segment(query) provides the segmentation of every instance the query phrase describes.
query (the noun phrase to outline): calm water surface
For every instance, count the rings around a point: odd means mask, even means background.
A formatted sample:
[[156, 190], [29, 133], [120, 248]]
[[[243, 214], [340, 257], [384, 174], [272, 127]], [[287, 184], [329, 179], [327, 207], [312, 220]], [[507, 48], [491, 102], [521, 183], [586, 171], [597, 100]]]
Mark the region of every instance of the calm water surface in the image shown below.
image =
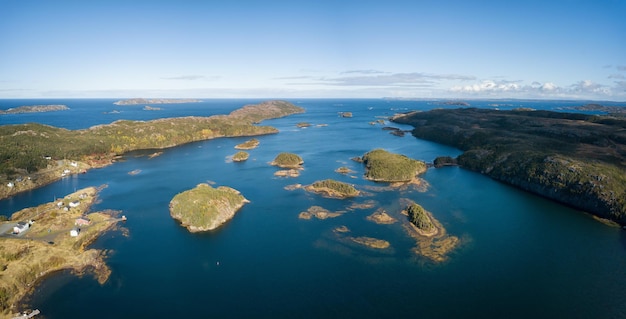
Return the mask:
[[[261, 123], [277, 127], [281, 133], [258, 137], [261, 146], [251, 151], [249, 161], [233, 164], [228, 157], [237, 152], [233, 147], [248, 138], [225, 138], [189, 144], [165, 150], [161, 156], [150, 159], [145, 151], [127, 154], [122, 162], [65, 179], [43, 188], [0, 201], [0, 212], [7, 215], [24, 207], [37, 205], [87, 186], [107, 185], [93, 209], [120, 209], [127, 217], [128, 237], [117, 231], [102, 236], [92, 247], [109, 250], [107, 261], [113, 273], [103, 286], [87, 275], [79, 279], [64, 273], [44, 281], [29, 302], [31, 307], [40, 309], [46, 318], [159, 318], [180, 316], [228, 318], [457, 318], [534, 318], [626, 318], [626, 232], [600, 224], [585, 214], [456, 167], [430, 170], [421, 177], [429, 184], [428, 190], [382, 190], [371, 186], [383, 186], [363, 179], [364, 166], [350, 159], [378, 147], [428, 162], [441, 155], [458, 156], [459, 150], [414, 138], [394, 136], [369, 122], [400, 111], [441, 107], [425, 101], [349, 100], [305, 100], [293, 102], [307, 109], [305, 113]], [[162, 105], [162, 111], [143, 111], [142, 106], [114, 106], [112, 100], [4, 101], [3, 108], [34, 104], [67, 104], [70, 111], [2, 116], [0, 124], [39, 122], [75, 130], [124, 118], [143, 120], [173, 116], [225, 114], [255, 100], [211, 100], [199, 104]], [[251, 201], [238, 212], [235, 218], [216, 231], [192, 235], [169, 216], [168, 202], [178, 193], [205, 182], [233, 187]], [[407, 237], [401, 225], [376, 225], [364, 219], [380, 207], [399, 219], [402, 199], [417, 201], [439, 219], [451, 235], [461, 238], [462, 245], [443, 263], [433, 263], [411, 253], [415, 241]], [[285, 187], [294, 184], [308, 184], [328, 177], [347, 182], [367, 192], [367, 196], [349, 200], [328, 199]], [[306, 162], [299, 178], [280, 178], [272, 176], [277, 169], [267, 164], [282, 151], [298, 153]], [[297, 215], [315, 204], [335, 212], [368, 200], [377, 201], [375, 208], [351, 210], [337, 218], [322, 220], [300, 220]], [[389, 240], [391, 248], [378, 251], [351, 244], [332, 231], [339, 226], [348, 226], [351, 236], [366, 236]], [[579, 103], [512, 101], [496, 106], [503, 109], [517, 107], [552, 108]], [[333, 171], [343, 165], [356, 172], [345, 177]], [[353, 111], [354, 118], [339, 118], [340, 111]], [[307, 121], [314, 126], [299, 130], [294, 124]], [[494, 101], [476, 102], [472, 106], [493, 107]], [[141, 170], [137, 175], [128, 175], [128, 171]], [[405, 130], [412, 127], [388, 124]]]

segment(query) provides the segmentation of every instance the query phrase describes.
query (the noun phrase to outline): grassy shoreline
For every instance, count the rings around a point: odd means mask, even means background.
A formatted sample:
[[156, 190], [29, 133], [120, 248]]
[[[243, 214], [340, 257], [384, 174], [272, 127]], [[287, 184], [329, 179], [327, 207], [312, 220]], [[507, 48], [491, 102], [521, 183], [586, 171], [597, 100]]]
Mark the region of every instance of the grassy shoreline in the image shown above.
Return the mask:
[[[68, 270], [75, 274], [92, 273], [100, 283], [106, 282], [111, 272], [104, 260], [104, 251], [86, 248], [105, 233], [113, 229], [120, 219], [114, 217], [117, 212], [107, 211], [88, 213], [92, 203], [96, 201], [98, 189], [89, 187], [68, 195], [61, 199], [34, 207], [26, 208], [14, 213], [10, 221], [2, 224], [4, 232], [0, 237], [0, 308], [0, 317], [8, 317], [22, 308], [24, 298], [31, 295], [39, 283], [60, 271]], [[33, 221], [32, 225], [20, 235], [7, 234], [7, 230], [20, 221]], [[76, 226], [77, 219], [83, 217], [90, 222], [82, 226]], [[79, 236], [71, 236], [70, 230], [80, 227]]]

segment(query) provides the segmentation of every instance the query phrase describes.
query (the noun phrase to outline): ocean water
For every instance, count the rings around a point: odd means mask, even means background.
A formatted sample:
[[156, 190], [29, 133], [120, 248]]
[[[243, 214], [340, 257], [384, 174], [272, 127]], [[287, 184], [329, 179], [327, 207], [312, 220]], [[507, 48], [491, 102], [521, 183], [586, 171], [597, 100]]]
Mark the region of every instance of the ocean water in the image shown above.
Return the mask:
[[[24, 207], [38, 205], [84, 187], [106, 185], [92, 210], [119, 209], [127, 216], [127, 237], [120, 231], [110, 232], [96, 241], [92, 247], [108, 250], [107, 262], [113, 273], [103, 286], [88, 275], [78, 278], [64, 272], [43, 281], [28, 302], [28, 307], [40, 309], [46, 318], [163, 318], [179, 316], [229, 318], [529, 318], [626, 318], [626, 232], [600, 223], [584, 213], [504, 185], [479, 174], [456, 167], [429, 170], [420, 177], [429, 185], [426, 191], [413, 188], [390, 190], [363, 179], [364, 165], [350, 160], [378, 147], [429, 162], [439, 155], [458, 156], [456, 149], [407, 136], [398, 137], [369, 122], [401, 111], [446, 107], [431, 101], [310, 99], [290, 101], [306, 109], [306, 113], [262, 122], [277, 127], [281, 133], [259, 137], [260, 147], [250, 151], [250, 160], [239, 164], [229, 161], [235, 146], [249, 138], [227, 138], [198, 142], [165, 150], [161, 156], [148, 158], [149, 151], [132, 152], [114, 165], [67, 178], [42, 188], [0, 201], [0, 213], [7, 215]], [[176, 116], [224, 114], [256, 100], [209, 100], [198, 104], [158, 105], [162, 111], [146, 111], [140, 106], [117, 106], [104, 100], [0, 100], [0, 108], [37, 104], [67, 104], [69, 111], [0, 116], [0, 124], [37, 122], [76, 130], [121, 119], [145, 120]], [[249, 201], [233, 219], [214, 232], [191, 234], [169, 216], [168, 203], [175, 194], [205, 182], [237, 188]], [[378, 226], [365, 218], [379, 208], [400, 219], [401, 203], [409, 198], [433, 213], [450, 234], [460, 238], [462, 244], [441, 264], [413, 254], [414, 241], [407, 236], [400, 223]], [[297, 183], [305, 185], [328, 177], [353, 184], [367, 195], [349, 200], [329, 199], [286, 187]], [[276, 168], [268, 164], [280, 151], [298, 153], [306, 162], [299, 178], [275, 178]], [[578, 101], [471, 101], [472, 106], [506, 109], [524, 106], [540, 109], [554, 109], [587, 103]], [[368, 236], [390, 241], [391, 247], [384, 250], [369, 249], [350, 242], [332, 230], [341, 225], [350, 228], [349, 236]], [[298, 218], [299, 213], [315, 205], [345, 213], [336, 218], [303, 220]], [[374, 208], [350, 210], [351, 205], [375, 200]], [[340, 166], [347, 166], [355, 172], [346, 176], [333, 172]], [[311, 122], [311, 128], [296, 128], [298, 122]], [[346, 111], [354, 113], [352, 119], [337, 116]], [[412, 127], [387, 123], [405, 130]], [[140, 170], [136, 176], [127, 173]]]

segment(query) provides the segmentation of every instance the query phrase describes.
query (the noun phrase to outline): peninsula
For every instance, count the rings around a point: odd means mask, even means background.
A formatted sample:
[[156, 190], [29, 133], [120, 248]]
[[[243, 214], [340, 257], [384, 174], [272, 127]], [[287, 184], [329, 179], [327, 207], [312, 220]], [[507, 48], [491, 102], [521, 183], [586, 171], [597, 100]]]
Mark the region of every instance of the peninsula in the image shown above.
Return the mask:
[[197, 99], [155, 99], [135, 98], [130, 99], [120, 100], [113, 103], [113, 104], [118, 105], [128, 105], [149, 104], [173, 104], [194, 103], [203, 102]]
[[4, 110], [0, 110], [0, 115], [7, 114], [35, 113], [40, 112], [48, 112], [66, 110], [70, 108], [65, 105], [34, 105], [30, 106], [20, 106], [15, 108], [11, 108]]
[[494, 179], [618, 223], [626, 226], [626, 119], [617, 117], [543, 111], [519, 110], [505, 111], [471, 108], [423, 111], [394, 115], [392, 122], [414, 125], [413, 136], [453, 146], [465, 151], [455, 161], [462, 167], [486, 174]]
[[202, 183], [193, 189], [177, 194], [170, 202], [170, 215], [175, 219], [181, 222], [181, 225], [185, 227], [191, 232], [196, 232], [207, 231], [215, 229], [234, 217], [235, 213], [249, 201], [242, 196], [239, 191], [229, 187], [221, 186], [213, 189], [210, 185]]
[[22, 209], [11, 216], [11, 220], [0, 224], [0, 304], [0, 316], [16, 312], [20, 300], [33, 289], [42, 278], [54, 272], [69, 269], [76, 273], [93, 272], [100, 283], [104, 283], [111, 272], [104, 262], [103, 251], [94, 249], [87, 249], [87, 246], [102, 234], [113, 227], [120, 219], [114, 217], [112, 212], [98, 212], [88, 213], [90, 207], [97, 197], [98, 190], [92, 186], [68, 195], [53, 202], [43, 204], [36, 207]]
[[138, 121], [120, 120], [107, 125], [100, 125], [81, 130], [69, 130], [35, 123], [3, 126], [0, 132], [0, 199], [50, 183], [70, 174], [84, 172], [93, 167], [100, 167], [111, 164], [118, 157], [130, 151], [144, 149], [163, 149], [191, 142], [223, 137], [252, 136], [279, 133], [276, 128], [268, 126], [259, 126], [255, 124], [266, 119], [277, 118], [304, 112], [304, 109], [285, 101], [269, 101], [254, 105], [248, 105], [234, 111], [227, 115], [216, 115], [208, 117], [187, 117], [159, 119], [150, 121]]

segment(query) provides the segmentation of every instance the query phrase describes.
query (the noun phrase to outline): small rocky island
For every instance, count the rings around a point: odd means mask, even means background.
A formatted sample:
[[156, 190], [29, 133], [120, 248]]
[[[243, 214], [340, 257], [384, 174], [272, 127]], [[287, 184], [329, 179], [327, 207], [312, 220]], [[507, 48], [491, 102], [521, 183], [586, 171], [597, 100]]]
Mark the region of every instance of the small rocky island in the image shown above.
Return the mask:
[[237, 144], [235, 147], [235, 149], [246, 150], [248, 150], [256, 148], [260, 143], [259, 139], [253, 138], [249, 140], [248, 140], [243, 143]]
[[325, 180], [317, 181], [309, 185], [304, 187], [305, 190], [311, 192], [323, 195], [323, 196], [333, 198], [340, 198], [340, 199], [359, 196], [360, 192], [356, 189], [352, 185], [334, 180], [330, 179]]
[[410, 182], [416, 179], [416, 176], [426, 171], [427, 167], [424, 162], [412, 159], [404, 155], [391, 153], [383, 149], [376, 149], [365, 154], [360, 160], [364, 163], [366, 169], [365, 178], [369, 180], [381, 182]]
[[181, 222], [182, 226], [187, 228], [191, 232], [199, 232], [212, 230], [217, 228], [234, 217], [235, 213], [249, 201], [242, 196], [239, 191], [229, 187], [223, 186], [214, 188], [207, 184], [203, 183], [190, 190], [185, 191], [174, 196], [169, 205], [170, 215], [175, 219]]
[[100, 283], [104, 283], [111, 273], [104, 261], [104, 251], [87, 248], [95, 239], [115, 226], [120, 219], [115, 216], [118, 212], [108, 211], [88, 212], [97, 197], [98, 189], [90, 187], [75, 192], [57, 200], [34, 207], [26, 208], [12, 214], [10, 221], [0, 223], [0, 318], [15, 312], [21, 298], [33, 290], [39, 281], [47, 275], [62, 270], [71, 270], [75, 273], [80, 274], [87, 272], [93, 273]]
[[249, 157], [249, 153], [248, 153], [244, 151], [239, 151], [232, 156], [232, 160], [235, 162], [239, 162], [246, 161]]
[[194, 99], [155, 99], [135, 98], [130, 99], [120, 100], [113, 103], [113, 104], [118, 105], [128, 105], [151, 104], [176, 104], [191, 103], [195, 103], [202, 102], [202, 100]]
[[394, 116], [391, 121], [415, 126], [412, 134], [417, 137], [456, 147], [465, 152], [452, 161], [446, 158], [441, 164], [457, 164], [465, 168], [479, 172], [505, 183], [593, 214], [626, 226], [626, 119], [619, 117], [545, 111], [513, 110], [505, 111], [471, 108], [458, 109], [441, 109], [424, 112], [411, 112]]
[[304, 163], [303, 159], [298, 155], [293, 153], [283, 152], [278, 154], [275, 158], [270, 164], [271, 165], [280, 167], [285, 168], [300, 169]]
[[69, 108], [65, 105], [34, 105], [30, 106], [20, 106], [15, 108], [11, 108], [4, 110], [0, 110], [0, 115], [5, 114], [15, 114], [28, 113], [47, 112], [69, 110]]
[[418, 204], [412, 203], [405, 208], [402, 213], [408, 216], [409, 221], [405, 227], [408, 234], [416, 240], [416, 246], [413, 251], [419, 255], [426, 257], [435, 262], [442, 262], [446, 260], [448, 254], [458, 246], [459, 242], [458, 237], [448, 235], [445, 229], [439, 221], [433, 217], [433, 215]]

